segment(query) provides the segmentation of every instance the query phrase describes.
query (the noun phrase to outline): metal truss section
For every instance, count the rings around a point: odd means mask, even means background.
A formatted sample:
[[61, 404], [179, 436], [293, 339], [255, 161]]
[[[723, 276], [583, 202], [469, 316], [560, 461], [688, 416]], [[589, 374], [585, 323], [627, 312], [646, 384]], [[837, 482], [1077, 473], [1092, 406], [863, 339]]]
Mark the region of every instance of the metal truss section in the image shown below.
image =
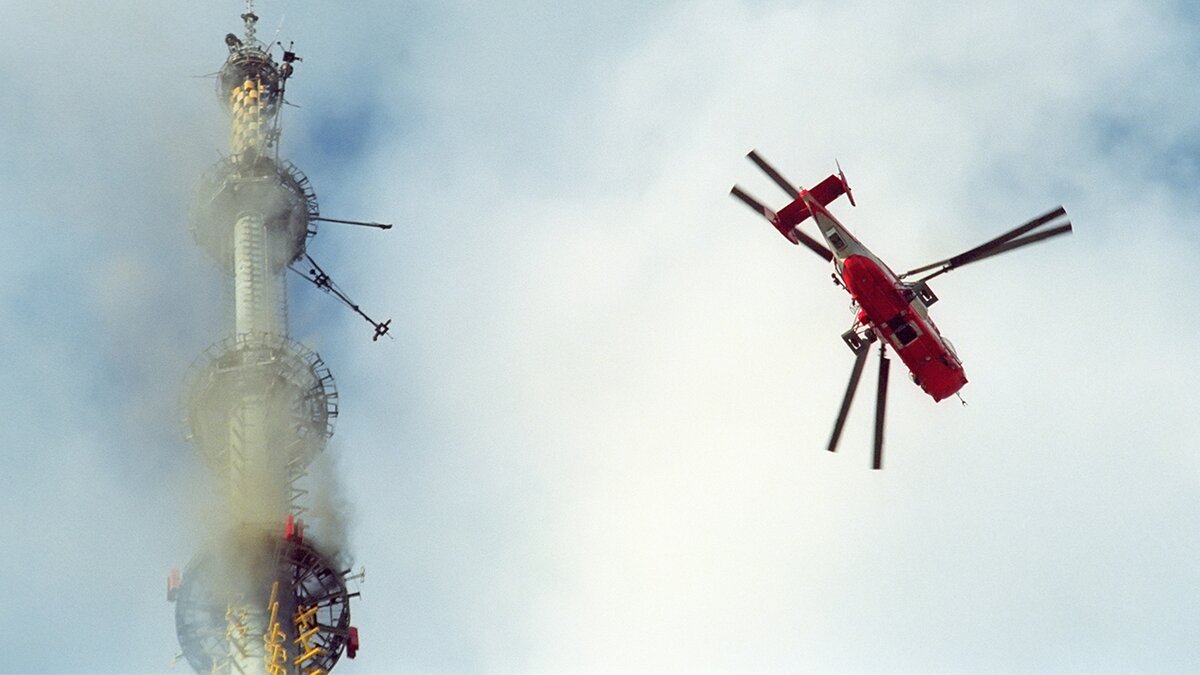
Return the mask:
[[261, 660], [261, 651], [254, 637], [263, 622], [262, 613], [245, 602], [245, 598], [227, 588], [224, 580], [231, 578], [223, 575], [228, 571], [212, 553], [194, 558], [184, 572], [183, 581], [176, 597], [175, 622], [182, 655], [197, 673], [229, 673], [244, 672], [249, 662]]
[[295, 611], [293, 625], [297, 633], [295, 640], [300, 647], [295, 655], [295, 661], [307, 672], [329, 672], [352, 641], [349, 600], [359, 594], [349, 592], [346, 581], [351, 570], [337, 570], [327, 558], [305, 544], [298, 544], [288, 549], [283, 564], [290, 574]]
[[242, 214], [253, 213], [262, 217], [268, 232], [272, 269], [279, 271], [305, 253], [307, 240], [316, 235], [319, 212], [318, 201], [309, 179], [290, 161], [278, 161], [262, 155], [225, 157], [208, 170], [198, 183], [190, 215], [191, 229], [194, 239], [227, 273], [234, 274], [233, 225]]
[[298, 537], [290, 538], [246, 531], [236, 538], [240, 545], [226, 549], [210, 549], [194, 558], [183, 573], [175, 607], [176, 629], [184, 657], [197, 673], [220, 673], [255, 672], [280, 660], [288, 665], [278, 672], [329, 672], [348, 648], [355, 649], [356, 633], [350, 624], [350, 600], [359, 594], [349, 590], [350, 570], [339, 570], [334, 561]]
[[232, 472], [242, 462], [236, 440], [229, 430], [239, 428], [235, 420], [248, 396], [262, 397], [269, 437], [277, 441], [268, 451], [275, 457], [271, 465], [287, 468], [292, 483], [303, 476], [305, 467], [323, 450], [332, 434], [338, 411], [338, 397], [332, 374], [316, 353], [287, 338], [264, 334], [242, 334], [210, 347], [192, 369], [187, 387], [186, 420], [187, 436], [207, 464], [221, 473]]
[[302, 501], [308, 496], [309, 490], [301, 487], [301, 481], [308, 476], [307, 467], [307, 462], [302, 462], [298, 457], [289, 462], [287, 469], [287, 498], [289, 506], [289, 512], [298, 517], [309, 511]]

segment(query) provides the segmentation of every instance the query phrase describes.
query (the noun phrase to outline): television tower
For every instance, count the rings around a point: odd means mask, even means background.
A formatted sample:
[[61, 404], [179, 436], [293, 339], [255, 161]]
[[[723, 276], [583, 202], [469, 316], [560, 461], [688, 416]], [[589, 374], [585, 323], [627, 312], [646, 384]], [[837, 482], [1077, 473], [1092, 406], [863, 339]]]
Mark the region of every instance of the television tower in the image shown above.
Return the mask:
[[243, 37], [227, 34], [228, 56], [218, 75], [218, 93], [231, 117], [230, 153], [208, 171], [199, 184], [190, 224], [195, 240], [232, 279], [233, 335], [207, 350], [193, 369], [186, 395], [186, 433], [200, 456], [221, 481], [223, 506], [210, 539], [181, 574], [173, 569], [168, 581], [168, 598], [176, 603], [176, 627], [182, 655], [198, 673], [269, 673], [273, 675], [327, 673], [344, 653], [354, 659], [358, 646], [358, 630], [350, 625], [351, 581], [361, 580], [362, 573], [353, 576], [344, 552], [322, 546], [319, 532], [304, 532], [307, 466], [327, 445], [337, 413], [337, 395], [331, 374], [317, 354], [288, 338], [286, 274], [296, 263], [308, 268], [305, 279], [341, 300], [375, 327], [375, 339], [387, 334], [390, 322], [376, 323], [344, 295], [306, 252], [319, 220], [388, 228], [386, 224], [320, 218], [316, 197], [307, 179], [294, 165], [279, 158], [280, 114], [286, 85], [300, 59], [288, 48], [277, 63], [271, 53], [277, 45], [256, 40], [257, 17], [247, 0]]

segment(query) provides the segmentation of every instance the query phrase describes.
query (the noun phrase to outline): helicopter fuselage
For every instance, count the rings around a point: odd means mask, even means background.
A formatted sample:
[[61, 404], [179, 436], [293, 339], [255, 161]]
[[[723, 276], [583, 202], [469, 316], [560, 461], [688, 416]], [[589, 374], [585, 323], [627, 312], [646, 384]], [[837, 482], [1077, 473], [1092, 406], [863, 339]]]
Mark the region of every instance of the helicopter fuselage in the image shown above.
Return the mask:
[[957, 393], [967, 382], [962, 364], [950, 343], [942, 336], [929, 316], [927, 303], [915, 287], [900, 280], [894, 272], [854, 236], [819, 202], [803, 191], [801, 196], [832, 253], [836, 274], [859, 308], [855, 326], [870, 330], [874, 337], [885, 341], [906, 365], [914, 381], [937, 402]]
[[[1073, 231], [1071, 223], [1058, 221], [1067, 214], [1061, 205], [1013, 229], [954, 256], [915, 268], [898, 275], [856, 238], [825, 207], [844, 194], [852, 206], [856, 205], [851, 189], [839, 164], [836, 172], [807, 190], [795, 186], [753, 149], [746, 156], [792, 199], [777, 212], [735, 184], [729, 193], [768, 221], [777, 231], [795, 245], [803, 245], [834, 266], [833, 281], [850, 293], [855, 309], [855, 322], [841, 337], [856, 357], [827, 449], [835, 453], [872, 344], [878, 339], [880, 350], [872, 469], [882, 469], [885, 416], [890, 360], [886, 357], [887, 346], [900, 356], [915, 383], [937, 402], [958, 393], [967, 382], [963, 366], [950, 342], [941, 335], [927, 310], [938, 299], [927, 284], [931, 279], [959, 267]], [[825, 244], [801, 231], [800, 225], [811, 216], [820, 231]], [[921, 272], [925, 275], [913, 281], [905, 281]]]

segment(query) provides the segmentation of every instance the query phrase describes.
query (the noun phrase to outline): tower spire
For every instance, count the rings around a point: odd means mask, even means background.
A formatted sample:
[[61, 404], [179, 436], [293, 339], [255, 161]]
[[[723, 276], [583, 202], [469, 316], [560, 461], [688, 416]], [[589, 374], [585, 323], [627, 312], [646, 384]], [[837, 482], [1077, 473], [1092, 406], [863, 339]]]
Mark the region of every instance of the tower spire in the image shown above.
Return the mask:
[[246, 0], [246, 12], [240, 15], [245, 24], [245, 44], [252, 47], [256, 44], [255, 29], [256, 24], [259, 18], [253, 11], [253, 0]]

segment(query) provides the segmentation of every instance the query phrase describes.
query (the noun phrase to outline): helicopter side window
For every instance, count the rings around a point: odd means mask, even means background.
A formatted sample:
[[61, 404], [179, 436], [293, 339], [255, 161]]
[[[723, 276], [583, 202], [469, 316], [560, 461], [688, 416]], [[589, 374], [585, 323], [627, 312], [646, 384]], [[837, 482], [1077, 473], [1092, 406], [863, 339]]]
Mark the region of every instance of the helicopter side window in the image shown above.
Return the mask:
[[906, 346], [916, 340], [918, 336], [918, 331], [912, 324], [899, 317], [897, 317], [888, 322], [898, 343], [902, 347]]

